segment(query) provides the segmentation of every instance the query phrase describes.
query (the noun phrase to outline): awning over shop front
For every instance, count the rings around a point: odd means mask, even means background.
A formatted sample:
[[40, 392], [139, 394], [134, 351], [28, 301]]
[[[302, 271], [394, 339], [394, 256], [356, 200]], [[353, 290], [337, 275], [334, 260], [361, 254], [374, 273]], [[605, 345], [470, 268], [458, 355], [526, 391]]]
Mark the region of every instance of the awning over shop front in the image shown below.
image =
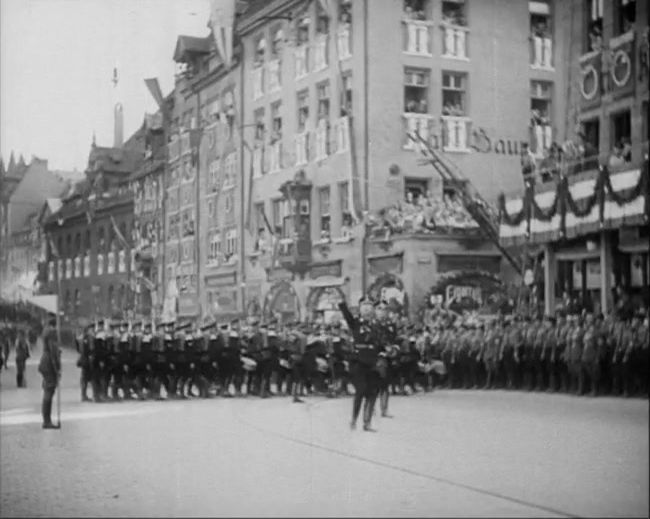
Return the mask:
[[30, 303], [51, 313], [56, 314], [57, 300], [57, 295], [39, 295], [35, 296], [30, 296], [25, 299]]

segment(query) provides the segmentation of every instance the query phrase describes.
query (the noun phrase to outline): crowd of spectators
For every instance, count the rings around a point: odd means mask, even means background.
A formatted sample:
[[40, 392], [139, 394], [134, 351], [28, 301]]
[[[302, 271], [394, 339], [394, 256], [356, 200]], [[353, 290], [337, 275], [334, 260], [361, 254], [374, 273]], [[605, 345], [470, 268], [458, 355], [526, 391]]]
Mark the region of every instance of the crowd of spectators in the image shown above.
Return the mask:
[[477, 229], [478, 225], [470, 215], [457, 195], [447, 194], [440, 196], [433, 196], [430, 191], [423, 195], [415, 196], [410, 191], [403, 202], [399, 202], [381, 210], [377, 215], [369, 216], [370, 224], [374, 232], [379, 233], [383, 232], [388, 239], [392, 234], [412, 233], [431, 233], [435, 231], [457, 229]]
[[[576, 141], [568, 140], [561, 145], [554, 142], [548, 147], [543, 149], [541, 157], [534, 155], [525, 144], [522, 148], [522, 155], [521, 159], [522, 171], [525, 180], [534, 182], [538, 179], [543, 183], [558, 180], [562, 172], [567, 176], [598, 168], [601, 161], [598, 149], [586, 140], [583, 135], [579, 135]], [[608, 157], [604, 157], [603, 163], [614, 169], [619, 168], [630, 162], [632, 158], [632, 149], [630, 139], [623, 136], [614, 146]]]

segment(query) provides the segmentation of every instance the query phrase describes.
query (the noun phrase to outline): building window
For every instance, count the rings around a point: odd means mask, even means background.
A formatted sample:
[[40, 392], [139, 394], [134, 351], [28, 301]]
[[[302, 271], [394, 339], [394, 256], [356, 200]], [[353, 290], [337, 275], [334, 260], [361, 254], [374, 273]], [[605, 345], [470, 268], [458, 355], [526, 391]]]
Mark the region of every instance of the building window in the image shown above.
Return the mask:
[[221, 230], [214, 230], [208, 234], [208, 256], [207, 260], [208, 264], [218, 264], [220, 260], [222, 251], [221, 248]]
[[[629, 109], [612, 115], [611, 118], [611, 134], [613, 150], [612, 155], [626, 163], [630, 163], [632, 159], [631, 146], [631, 115]], [[610, 166], [620, 165], [621, 164], [615, 163], [610, 159]]]
[[109, 285], [108, 292], [108, 313], [112, 313], [115, 308], [115, 300], [114, 289], [113, 285]]
[[541, 156], [546, 149], [550, 148], [552, 141], [552, 127], [550, 117], [551, 111], [552, 89], [553, 85], [551, 82], [537, 81], [531, 81], [531, 130], [530, 149], [534, 155]]
[[352, 0], [339, 0], [338, 5], [338, 18], [339, 24], [351, 24], [352, 20]]
[[428, 184], [427, 180], [414, 178], [405, 178], [405, 199], [408, 203], [417, 204], [420, 199], [426, 196], [428, 189]]
[[428, 0], [404, 0], [403, 3], [404, 17], [408, 19], [415, 20], [427, 20]]
[[192, 262], [194, 258], [194, 243], [191, 239], [183, 242], [181, 247], [182, 251], [182, 255], [181, 262]]
[[223, 188], [226, 189], [230, 188], [235, 187], [236, 183], [236, 153], [232, 152], [225, 158], [224, 165], [224, 175]]
[[273, 37], [272, 35], [271, 50], [271, 56], [274, 58], [280, 58], [281, 54], [284, 43], [284, 33], [281, 27], [277, 27], [272, 31]]
[[352, 115], [352, 103], [353, 99], [352, 94], [352, 77], [351, 72], [347, 74], [343, 75], [342, 80], [341, 105], [341, 116]]
[[237, 229], [231, 229], [226, 232], [226, 244], [225, 253], [227, 262], [237, 251]]
[[616, 19], [615, 26], [616, 35], [625, 33], [633, 29], [634, 24], [636, 20], [636, 0], [616, 0], [615, 9], [615, 15]]
[[256, 39], [255, 46], [255, 55], [254, 62], [255, 66], [260, 66], [264, 63], [266, 48], [266, 40], [262, 34]]
[[442, 17], [443, 23], [451, 25], [464, 27], [467, 26], [466, 11], [466, 6], [464, 0], [453, 0], [445, 1], [443, 0], [442, 5]]
[[297, 42], [298, 45], [306, 45], [309, 43], [310, 21], [309, 16], [305, 15], [297, 20], [296, 32]]
[[351, 0], [339, 0], [338, 7], [338, 11], [339, 27], [336, 35], [337, 41], [336, 48], [339, 60], [343, 60], [351, 57], [351, 33], [352, 11], [352, 4]]
[[275, 142], [276, 140], [280, 140], [282, 136], [282, 123], [281, 106], [281, 102], [277, 102], [271, 105], [271, 119], [272, 127], [271, 142]]
[[318, 119], [329, 119], [330, 107], [330, 86], [329, 81], [324, 81], [317, 85], [318, 115]]
[[552, 68], [552, 41], [550, 8], [549, 1], [537, 0], [529, 2], [531, 41], [530, 52], [531, 66], [538, 68]]
[[447, 72], [442, 72], [442, 101], [443, 107], [442, 114], [452, 116], [466, 116], [466, 91], [467, 75], [463, 73]]
[[291, 226], [290, 223], [291, 217], [288, 200], [282, 199], [277, 199], [272, 201], [273, 220], [274, 232], [276, 236], [280, 236], [284, 238], [290, 237], [290, 230]]
[[585, 48], [586, 52], [603, 50], [603, 22], [604, 0], [586, 0], [586, 16], [588, 21], [586, 29], [587, 29]]
[[600, 133], [599, 128], [599, 118], [585, 121], [582, 122], [582, 130], [584, 145], [584, 156], [585, 158], [597, 156], [599, 152]]
[[325, 240], [330, 240], [330, 189], [328, 186], [318, 189], [320, 217], [320, 239]]
[[[208, 188], [208, 192], [214, 192], [218, 191], [219, 187], [219, 179], [220, 175], [221, 163], [220, 159], [216, 159], [209, 163]], [[170, 209], [175, 210], [175, 203]], [[175, 194], [173, 195], [174, 201], [176, 200]], [[170, 200], [173, 198], [170, 196]]]
[[429, 74], [427, 70], [420, 69], [406, 68], [404, 74], [404, 94], [405, 112], [428, 113], [428, 96]]
[[297, 96], [298, 118], [298, 131], [300, 132], [304, 131], [309, 117], [309, 95], [308, 90], [304, 90], [299, 92]]
[[255, 130], [255, 140], [264, 142], [265, 132], [265, 112], [262, 107], [254, 112]]
[[68, 256], [72, 256], [74, 253], [72, 246], [72, 235], [68, 234], [66, 238], [66, 248], [65, 255]]

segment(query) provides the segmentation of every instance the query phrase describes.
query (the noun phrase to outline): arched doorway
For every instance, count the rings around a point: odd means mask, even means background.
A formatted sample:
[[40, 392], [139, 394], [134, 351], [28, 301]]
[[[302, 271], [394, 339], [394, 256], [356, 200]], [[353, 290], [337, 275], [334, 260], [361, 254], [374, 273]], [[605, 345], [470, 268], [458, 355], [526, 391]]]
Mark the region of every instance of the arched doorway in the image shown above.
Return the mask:
[[310, 314], [311, 320], [321, 320], [326, 323], [342, 321], [343, 317], [338, 306], [339, 303], [345, 301], [345, 296], [342, 290], [338, 287], [334, 286], [328, 287], [318, 287], [312, 289], [307, 299], [306, 306]]
[[300, 303], [296, 292], [292, 285], [288, 282], [284, 281], [280, 281], [272, 286], [265, 298], [263, 309], [263, 317], [268, 320], [278, 316], [283, 322], [287, 322], [300, 320]]

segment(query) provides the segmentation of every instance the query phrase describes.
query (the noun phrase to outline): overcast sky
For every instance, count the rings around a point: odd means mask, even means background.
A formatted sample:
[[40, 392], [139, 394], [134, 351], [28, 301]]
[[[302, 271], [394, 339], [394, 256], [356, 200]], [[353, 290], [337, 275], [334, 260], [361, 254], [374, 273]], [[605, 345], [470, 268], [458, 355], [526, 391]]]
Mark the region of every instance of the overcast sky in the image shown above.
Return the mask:
[[110, 146], [113, 142], [113, 107], [116, 97], [111, 79], [113, 67], [117, 65], [119, 77], [119, 97], [124, 107], [124, 137], [131, 135], [142, 123], [145, 111], [152, 112], [157, 108], [144, 83], [144, 78], [158, 77], [165, 95], [172, 90], [175, 65], [172, 58], [177, 36], [183, 34], [208, 36], [209, 0], [0, 0], [0, 96], [0, 151], [6, 164], [12, 149], [17, 159], [21, 152], [28, 163], [32, 155], [49, 160], [50, 169], [85, 169], [94, 130], [98, 145]]

